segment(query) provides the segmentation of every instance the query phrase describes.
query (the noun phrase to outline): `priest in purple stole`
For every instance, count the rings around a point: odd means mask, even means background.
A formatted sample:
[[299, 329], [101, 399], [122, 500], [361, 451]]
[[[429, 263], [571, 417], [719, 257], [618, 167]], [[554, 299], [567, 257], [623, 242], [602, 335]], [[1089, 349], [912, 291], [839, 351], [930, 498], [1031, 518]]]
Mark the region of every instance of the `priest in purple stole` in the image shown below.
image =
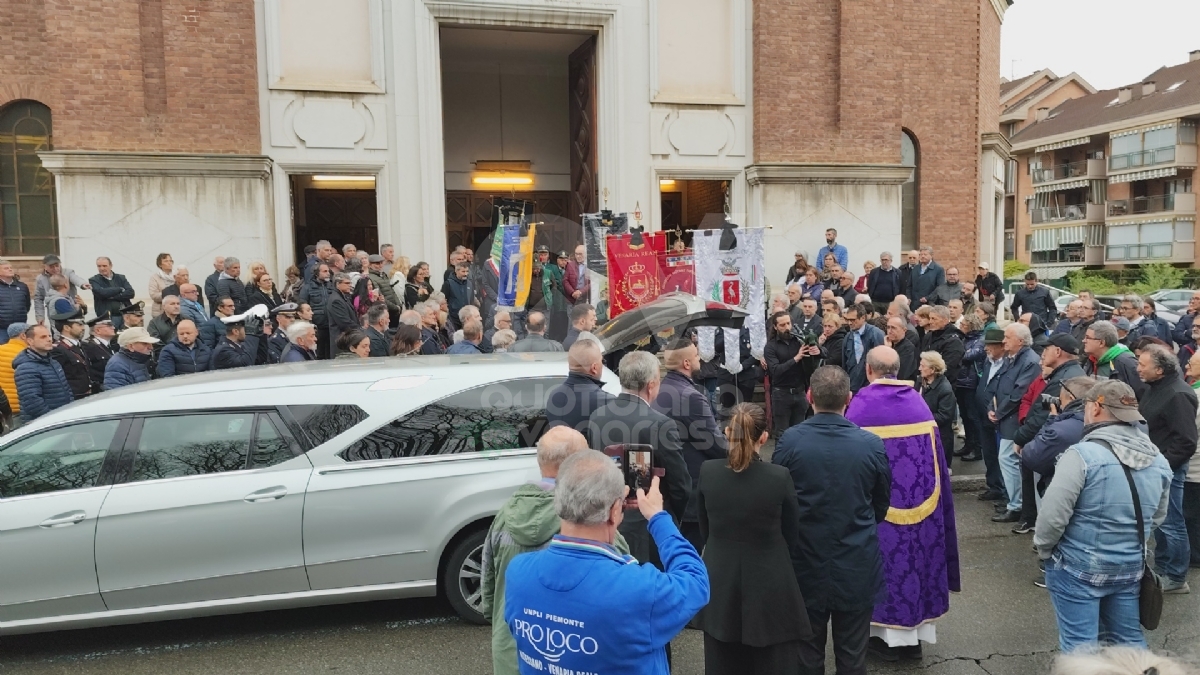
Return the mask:
[[877, 526], [888, 596], [876, 605], [872, 619], [872, 650], [886, 659], [921, 658], [920, 642], [937, 642], [934, 622], [949, 611], [949, 593], [961, 591], [958, 548], [951, 486], [938, 431], [932, 412], [910, 382], [896, 380], [900, 359], [894, 349], [883, 345], [868, 352], [866, 367], [868, 385], [855, 394], [845, 415], [851, 422], [883, 439], [892, 472], [891, 506], [885, 520]]

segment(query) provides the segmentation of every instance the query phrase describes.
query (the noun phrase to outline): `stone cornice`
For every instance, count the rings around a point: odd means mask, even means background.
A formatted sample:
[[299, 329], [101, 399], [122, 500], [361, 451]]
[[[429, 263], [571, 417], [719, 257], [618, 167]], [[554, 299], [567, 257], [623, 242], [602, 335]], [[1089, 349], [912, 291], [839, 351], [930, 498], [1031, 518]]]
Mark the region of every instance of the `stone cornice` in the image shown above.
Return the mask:
[[1007, 8], [1012, 5], [1012, 0], [991, 0], [991, 3], [1001, 22], [1003, 22]]
[[50, 151], [39, 153], [43, 166], [55, 176], [81, 175], [127, 176], [199, 176], [265, 179], [271, 174], [271, 159], [264, 156], [164, 153], [142, 153], [75, 151]]
[[1008, 139], [998, 132], [988, 132], [981, 135], [981, 146], [984, 151], [992, 150], [1005, 159], [1010, 158], [1012, 147]]
[[912, 173], [912, 167], [890, 164], [843, 164], [821, 163], [761, 163], [748, 166], [746, 170], [747, 182], [752, 186], [762, 184], [799, 184], [803, 183], [897, 185], [907, 182]]

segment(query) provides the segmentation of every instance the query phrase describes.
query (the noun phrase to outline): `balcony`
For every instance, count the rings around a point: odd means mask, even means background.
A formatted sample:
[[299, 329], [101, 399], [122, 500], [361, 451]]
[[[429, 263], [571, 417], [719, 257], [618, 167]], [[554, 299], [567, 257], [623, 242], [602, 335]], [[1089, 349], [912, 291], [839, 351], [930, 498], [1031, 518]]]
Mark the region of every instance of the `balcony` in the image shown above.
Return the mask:
[[1162, 213], [1196, 214], [1196, 195], [1192, 193], [1177, 193], [1120, 200], [1108, 201], [1107, 212], [1108, 217], [1115, 218]]
[[1137, 263], [1146, 261], [1161, 262], [1190, 262], [1194, 259], [1195, 245], [1191, 242], [1175, 242], [1173, 243], [1143, 244], [1116, 246], [1111, 245], [1106, 248], [1106, 263]]
[[1100, 179], [1106, 176], [1104, 160], [1088, 159], [1032, 170], [1032, 181], [1035, 185], [1064, 180], [1087, 178], [1085, 179]]
[[1177, 164], [1195, 166], [1197, 158], [1197, 146], [1193, 144], [1181, 144], [1111, 156], [1108, 161], [1108, 171], [1128, 171], [1144, 167], [1150, 167]]
[[1093, 204], [1078, 204], [1070, 205], [1035, 208], [1031, 210], [1031, 221], [1032, 225], [1078, 221], [1103, 222], [1103, 205]]
[[1147, 222], [1116, 224], [1106, 227], [1105, 263], [1172, 262], [1193, 262], [1195, 258], [1195, 223], [1189, 219], [1164, 219]]

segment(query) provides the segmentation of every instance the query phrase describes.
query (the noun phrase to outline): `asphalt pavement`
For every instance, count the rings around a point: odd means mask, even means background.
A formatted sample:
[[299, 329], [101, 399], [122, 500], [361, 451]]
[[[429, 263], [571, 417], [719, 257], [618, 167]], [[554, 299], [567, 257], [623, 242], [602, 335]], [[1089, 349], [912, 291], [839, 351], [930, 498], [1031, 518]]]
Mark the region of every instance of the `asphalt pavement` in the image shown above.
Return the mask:
[[[348, 605], [0, 638], [0, 672], [27, 675], [264, 675], [321, 673], [431, 675], [469, 675], [490, 673], [490, 628], [464, 624], [442, 600], [427, 599]], [[1037, 572], [1030, 535], [1011, 535], [1009, 526], [990, 523], [991, 504], [977, 501], [975, 493], [956, 493], [958, 530], [963, 569], [963, 593], [953, 595], [950, 614], [938, 622], [938, 644], [926, 645], [924, 661], [895, 664], [870, 661], [871, 673], [926, 672], [941, 675], [1028, 675], [1047, 672], [1058, 643], [1054, 617], [1046, 592], [1032, 584]], [[1198, 591], [1190, 595], [1168, 596], [1161, 628], [1147, 635], [1153, 648], [1200, 657], [1200, 573], [1192, 572], [1191, 583]], [[675, 674], [703, 674], [702, 634], [686, 629], [674, 644]]]

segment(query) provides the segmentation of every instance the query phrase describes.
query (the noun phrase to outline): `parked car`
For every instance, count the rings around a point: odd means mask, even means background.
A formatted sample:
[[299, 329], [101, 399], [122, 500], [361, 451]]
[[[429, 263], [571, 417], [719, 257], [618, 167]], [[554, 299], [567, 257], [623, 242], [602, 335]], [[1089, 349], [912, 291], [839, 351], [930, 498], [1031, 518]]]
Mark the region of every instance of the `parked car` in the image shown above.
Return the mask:
[[1160, 312], [1165, 309], [1176, 314], [1181, 315], [1187, 312], [1189, 303], [1193, 295], [1197, 292], [1192, 289], [1163, 289], [1157, 291], [1149, 296], [1157, 303]]
[[[564, 353], [426, 357], [306, 363], [224, 371], [160, 380], [90, 397], [50, 413], [0, 439], [0, 634], [7, 634], [443, 593], [461, 617], [479, 623], [482, 539], [495, 512], [519, 485], [538, 477], [534, 444], [544, 428], [546, 395], [568, 375]], [[605, 371], [606, 389], [618, 392], [617, 377]]]

